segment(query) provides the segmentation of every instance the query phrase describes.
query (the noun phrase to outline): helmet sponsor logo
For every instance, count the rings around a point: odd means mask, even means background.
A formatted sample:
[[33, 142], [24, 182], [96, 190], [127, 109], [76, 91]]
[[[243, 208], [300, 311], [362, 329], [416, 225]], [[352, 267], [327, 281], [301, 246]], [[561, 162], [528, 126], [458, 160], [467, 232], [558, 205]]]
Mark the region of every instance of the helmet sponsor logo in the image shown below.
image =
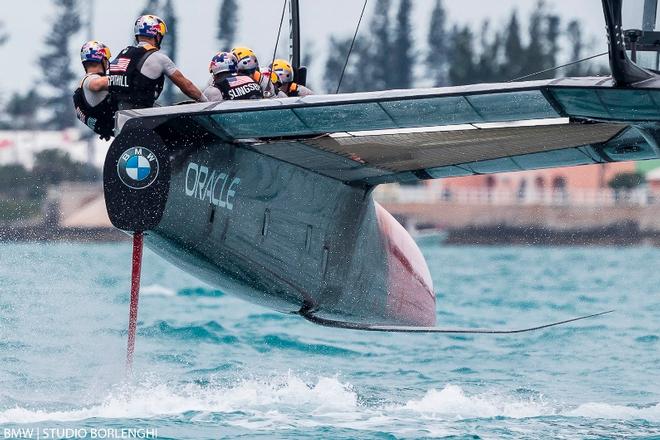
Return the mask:
[[217, 207], [229, 210], [233, 210], [236, 193], [239, 184], [241, 180], [239, 177], [230, 177], [228, 173], [215, 170], [211, 170], [206, 166], [200, 165], [191, 161], [187, 168], [185, 182], [185, 195], [202, 201], [206, 201]]
[[142, 147], [132, 147], [127, 150], [121, 155], [117, 165], [117, 169], [118, 175], [123, 184], [133, 189], [142, 189], [148, 187], [158, 178], [159, 166], [157, 158], [153, 152], [146, 148]]

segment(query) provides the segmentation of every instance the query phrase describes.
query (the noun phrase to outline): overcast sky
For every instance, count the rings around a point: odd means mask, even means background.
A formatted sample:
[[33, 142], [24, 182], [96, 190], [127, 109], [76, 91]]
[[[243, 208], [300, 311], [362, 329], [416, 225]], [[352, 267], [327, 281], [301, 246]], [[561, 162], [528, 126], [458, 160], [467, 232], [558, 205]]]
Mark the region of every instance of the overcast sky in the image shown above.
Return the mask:
[[[4, 97], [16, 90], [25, 90], [39, 80], [41, 70], [48, 67], [38, 65], [38, 55], [46, 50], [41, 43], [52, 26], [54, 8], [51, 0], [31, 0], [27, 1], [1, 0], [2, 12], [0, 18], [10, 35], [10, 41], [0, 48], [3, 63], [0, 79], [0, 91]], [[182, 71], [199, 85], [206, 83], [208, 62], [214, 53], [219, 50], [215, 37], [220, 0], [175, 0], [175, 8], [179, 18], [178, 27], [179, 49], [177, 63]], [[362, 0], [301, 0], [303, 45], [314, 50], [316, 63], [312, 65], [311, 79], [318, 81], [327, 52], [326, 47], [329, 35], [347, 36], [352, 34], [362, 5]], [[272, 56], [282, 5], [281, 0], [252, 0], [248, 2], [240, 1], [240, 22], [238, 42], [253, 48], [266, 66]], [[83, 4], [95, 4], [93, 38], [107, 43], [115, 55], [132, 40], [132, 27], [136, 17], [146, 2], [142, 0], [83, 0]], [[485, 19], [489, 19], [498, 27], [505, 22], [513, 9], [518, 8], [521, 17], [527, 17], [537, 3], [533, 0], [445, 0], [450, 22], [469, 23], [477, 26]], [[606, 50], [601, 4], [601, 0], [546, 0], [548, 6], [564, 18], [564, 23], [575, 18], [583, 22], [585, 33], [594, 39], [593, 53]], [[430, 12], [436, 0], [413, 0], [413, 25], [415, 29], [416, 48], [424, 50]], [[85, 31], [75, 38], [69, 50], [77, 59], [79, 48], [88, 38]], [[375, 0], [370, 0], [363, 29], [368, 26]], [[76, 60], [76, 70], [81, 68]]]

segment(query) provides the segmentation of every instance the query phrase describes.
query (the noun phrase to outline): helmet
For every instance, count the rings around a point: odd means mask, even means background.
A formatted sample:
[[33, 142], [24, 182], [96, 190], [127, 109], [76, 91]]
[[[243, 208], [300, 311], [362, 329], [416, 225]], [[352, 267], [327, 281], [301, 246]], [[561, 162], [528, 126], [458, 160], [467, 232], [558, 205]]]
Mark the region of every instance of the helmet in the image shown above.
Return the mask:
[[214, 75], [225, 72], [236, 73], [237, 69], [238, 62], [234, 54], [227, 52], [218, 52], [212, 59], [209, 66], [209, 71]]
[[250, 48], [244, 47], [238, 47], [231, 50], [231, 51], [235, 56], [238, 61], [238, 70], [240, 71], [255, 72], [259, 67], [258, 60], [255, 53]]
[[270, 78], [270, 83], [276, 85], [278, 85], [279, 81], [279, 77], [273, 72], [268, 68], [266, 69], [262, 69], [261, 72], [262, 77], [267, 78], [271, 77]]
[[111, 56], [110, 49], [104, 44], [98, 41], [93, 40], [89, 41], [83, 45], [80, 51], [80, 58], [83, 63], [88, 62], [102, 63], [104, 59], [108, 62]]
[[281, 84], [285, 84], [292, 83], [294, 79], [294, 71], [292, 65], [287, 61], [283, 59], [276, 59], [271, 66], [271, 70], [276, 74], [278, 79], [277, 83]]
[[167, 28], [164, 21], [156, 15], [143, 15], [136, 20], [134, 27], [134, 34], [137, 36], [142, 36], [152, 38], [161, 38], [167, 33]]

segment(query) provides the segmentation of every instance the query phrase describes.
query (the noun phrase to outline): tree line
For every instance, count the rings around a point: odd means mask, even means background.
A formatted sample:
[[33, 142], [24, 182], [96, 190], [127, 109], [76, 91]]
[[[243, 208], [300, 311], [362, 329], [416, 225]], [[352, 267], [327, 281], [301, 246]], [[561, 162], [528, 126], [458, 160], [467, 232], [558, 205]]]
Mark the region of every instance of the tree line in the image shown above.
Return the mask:
[[[463, 24], [451, 23], [443, 0], [435, 0], [430, 16], [425, 51], [414, 39], [413, 0], [376, 0], [373, 14], [358, 35], [341, 86], [341, 92], [368, 91], [421, 86], [444, 86], [483, 82], [506, 81], [558, 65], [561, 52], [571, 61], [583, 57], [588, 48], [579, 21], [565, 22], [548, 8], [543, 0], [537, 0], [536, 8], [526, 20], [521, 20], [517, 11], [513, 11], [504, 25], [497, 26], [486, 20], [476, 28]], [[14, 94], [3, 104], [4, 116], [0, 118], [0, 129], [62, 129], [77, 125], [71, 102], [71, 93], [81, 75], [72, 69], [72, 55], [61, 50], [80, 38], [82, 0], [52, 0], [55, 10], [52, 28], [45, 40], [39, 65], [46, 65], [44, 87]], [[328, 57], [321, 61], [323, 72], [322, 84], [312, 85], [318, 90], [332, 93], [336, 90], [353, 35], [344, 37], [332, 36], [328, 43]], [[163, 49], [176, 63], [178, 44], [178, 22], [173, 0], [146, 0], [142, 12], [159, 14], [168, 25], [168, 34], [163, 43]], [[240, 7], [237, 0], [218, 0], [217, 39], [218, 47], [232, 48], [237, 36]], [[564, 70], [560, 75], [577, 76], [601, 73], [593, 64], [578, 64]], [[181, 99], [169, 83], [159, 101], [166, 105]], [[8, 39], [4, 25], [0, 21], [0, 46]], [[552, 78], [558, 73], [553, 71], [534, 78]], [[312, 61], [309, 49], [302, 58], [306, 64]], [[528, 23], [524, 29], [520, 22]]]
[[[518, 12], [514, 9], [504, 26], [496, 27], [487, 19], [476, 29], [466, 25], [450, 24], [443, 0], [436, 0], [429, 17], [429, 30], [426, 38], [427, 48], [425, 52], [418, 50], [412, 37], [412, 1], [399, 0], [398, 6], [391, 0], [377, 0], [368, 29], [357, 38], [341, 86], [341, 91], [348, 92], [403, 88], [410, 88], [419, 83], [436, 87], [485, 82], [499, 82], [512, 80], [524, 75], [552, 68], [559, 63], [559, 54], [565, 52], [571, 60], [577, 60], [585, 56], [588, 48], [578, 20], [563, 23], [560, 16], [550, 11], [544, 0], [537, 0], [536, 6], [527, 20], [527, 29], [522, 28]], [[336, 90], [352, 37], [331, 37], [329, 55], [325, 66], [324, 87], [328, 92]], [[576, 64], [560, 73], [564, 76], [581, 76], [602, 73], [600, 68], [591, 64]], [[553, 71], [533, 77], [535, 79], [552, 78], [558, 73]], [[566, 41], [569, 47], [562, 47], [562, 41]]]

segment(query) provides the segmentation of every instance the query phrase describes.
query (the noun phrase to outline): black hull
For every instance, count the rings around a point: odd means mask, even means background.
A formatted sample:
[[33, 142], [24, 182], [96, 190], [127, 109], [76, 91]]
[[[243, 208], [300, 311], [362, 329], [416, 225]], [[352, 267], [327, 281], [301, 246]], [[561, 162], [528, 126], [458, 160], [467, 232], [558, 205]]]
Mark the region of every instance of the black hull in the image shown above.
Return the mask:
[[[370, 188], [351, 186], [261, 154], [239, 145], [204, 136], [195, 137], [195, 129], [190, 130], [194, 145], [164, 128], [154, 131], [139, 126], [124, 129], [112, 145], [106, 159], [104, 174], [106, 201], [111, 220], [115, 226], [128, 231], [144, 231], [147, 246], [176, 265], [218, 288], [252, 302], [286, 313], [311, 314], [325, 318], [356, 322], [392, 324], [427, 324], [434, 319], [434, 303], [427, 300], [420, 309], [421, 316], [393, 311], [387, 240], [383, 235]], [[129, 187], [117, 177], [118, 164], [123, 153], [138, 145], [157, 155], [158, 174], [148, 187], [139, 189]]]

